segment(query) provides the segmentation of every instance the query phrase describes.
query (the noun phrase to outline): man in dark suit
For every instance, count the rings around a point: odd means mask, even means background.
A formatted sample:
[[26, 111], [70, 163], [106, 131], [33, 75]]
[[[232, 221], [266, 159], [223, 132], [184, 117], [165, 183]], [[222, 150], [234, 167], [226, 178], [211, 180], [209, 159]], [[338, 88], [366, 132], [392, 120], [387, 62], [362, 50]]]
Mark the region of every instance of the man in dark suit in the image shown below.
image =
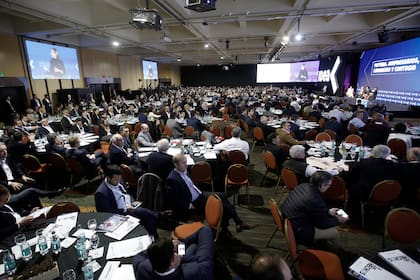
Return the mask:
[[73, 129], [74, 123], [71, 119], [69, 113], [67, 109], [64, 109], [62, 113], [63, 115], [61, 120], [61, 124], [64, 132], [65, 134], [69, 134]]
[[111, 144], [108, 155], [110, 164], [121, 165], [121, 164], [132, 165], [136, 164], [136, 162], [132, 154], [127, 151], [124, 147], [124, 143], [123, 136], [119, 134], [114, 134], [111, 138]]
[[391, 152], [389, 147], [384, 145], [376, 145], [372, 150], [372, 158], [363, 159], [354, 165], [351, 169], [349, 178], [353, 179], [349, 191], [349, 202], [352, 207], [352, 214], [358, 214], [360, 209], [360, 201], [366, 201], [368, 198], [371, 191], [376, 184], [384, 180], [395, 180], [397, 177], [397, 165], [391, 160], [387, 159]]
[[131, 151], [133, 150], [133, 146], [131, 142], [130, 135], [130, 131], [128, 127], [126, 126], [121, 126], [119, 129], [119, 133], [123, 138], [123, 145], [124, 149], [125, 149], [130, 152]]
[[418, 192], [419, 187], [418, 182], [420, 182], [420, 147], [412, 147], [407, 152], [407, 162], [402, 163], [398, 164], [398, 182], [400, 182], [402, 189], [399, 199], [399, 204], [408, 207], [415, 209], [418, 207], [418, 201], [416, 201], [416, 195]]
[[47, 139], [48, 143], [45, 147], [47, 153], [57, 153], [64, 157], [65, 157], [66, 152], [66, 148], [64, 147], [64, 143], [60, 136], [58, 134], [54, 133], [51, 133], [47, 135]]
[[[173, 210], [174, 215], [180, 220], [184, 220], [188, 218], [192, 209], [199, 213], [204, 214], [205, 210], [205, 206], [207, 199], [212, 193], [210, 192], [201, 192], [194, 184], [187, 174], [187, 160], [184, 154], [179, 154], [173, 157], [173, 161], [175, 168], [172, 170], [167, 179], [167, 202], [169, 209]], [[243, 222], [238, 215], [233, 205], [229, 201], [223, 193], [216, 193], [222, 201], [223, 205], [223, 216], [221, 224], [222, 230], [221, 235], [229, 238], [233, 238], [227, 228], [229, 224], [229, 219], [233, 219], [236, 225], [237, 232], [256, 227]]]
[[73, 158], [79, 161], [86, 171], [86, 175], [90, 178], [96, 177], [97, 173], [97, 167], [102, 163], [104, 159], [104, 155], [102, 151], [99, 151], [94, 154], [88, 154], [86, 150], [80, 147], [80, 141], [79, 137], [75, 135], [70, 135], [68, 140], [70, 147], [66, 152], [66, 158]]
[[52, 109], [52, 104], [49, 98], [48, 94], [45, 94], [43, 99], [42, 102], [43, 106], [44, 104], [45, 110], [49, 115], [52, 115], [53, 114]]
[[123, 215], [132, 215], [140, 219], [143, 225], [149, 233], [156, 239], [158, 238], [157, 225], [159, 214], [148, 209], [139, 207], [140, 206], [140, 202], [134, 200], [132, 196], [127, 192], [121, 183], [121, 172], [119, 166], [114, 165], [110, 165], [104, 170], [106, 177], [97, 190], [95, 194], [95, 204], [98, 212], [105, 212]]
[[148, 249], [133, 257], [133, 264], [136, 276], [136, 279], [175, 279], [194, 280], [198, 279], [203, 280], [212, 280], [214, 276], [214, 244], [212, 230], [208, 227], [204, 227], [199, 230], [182, 241], [185, 243], [185, 255], [183, 256], [177, 253], [177, 250], [180, 240], [172, 240], [168, 238], [160, 239], [156, 242], [151, 244]]
[[93, 110], [92, 114], [91, 112], [91, 116], [92, 124], [95, 125], [99, 125], [101, 121], [100, 110], [99, 112], [99, 107], [94, 107]]
[[273, 154], [276, 159], [276, 160], [278, 171], [280, 171], [282, 167], [283, 162], [287, 159], [287, 155], [286, 152], [279, 147], [280, 139], [280, 138], [275, 132], [270, 134], [269, 134], [267, 138], [267, 144], [265, 147], [265, 149]]
[[39, 139], [40, 138], [42, 138], [46, 136], [50, 133], [54, 133], [55, 132], [51, 126], [49, 126], [48, 119], [49, 118], [43, 118], [41, 121], [41, 125], [38, 129], [36, 133], [35, 137]]
[[173, 168], [172, 156], [166, 153], [169, 148], [169, 143], [167, 139], [162, 139], [157, 142], [157, 146], [158, 152], [153, 152], [148, 156], [147, 161], [147, 165], [148, 171], [157, 175], [161, 178], [164, 183]]
[[294, 231], [297, 243], [310, 247], [315, 240], [335, 240], [338, 236], [336, 226], [349, 220], [336, 214], [338, 208], [334, 208], [328, 209], [322, 195], [331, 185], [332, 177], [328, 172], [323, 171], [319, 171], [314, 173], [311, 177], [310, 183], [304, 183], [299, 185], [290, 192], [281, 206], [281, 212], [283, 216], [291, 221]]
[[188, 126], [192, 126], [197, 133], [198, 131], [201, 135], [201, 133], [205, 128], [201, 121], [198, 119], [199, 115], [199, 113], [195, 111], [192, 111], [191, 113], [191, 117], [187, 117], [186, 120], [187, 127]]
[[362, 126], [359, 130], [363, 132], [364, 132], [364, 144], [367, 146], [372, 147], [376, 145], [382, 144], [385, 145], [389, 135], [391, 131], [390, 127], [389, 127], [383, 123], [383, 121], [384, 115], [377, 113], [376, 118], [373, 123], [367, 123], [363, 128]]

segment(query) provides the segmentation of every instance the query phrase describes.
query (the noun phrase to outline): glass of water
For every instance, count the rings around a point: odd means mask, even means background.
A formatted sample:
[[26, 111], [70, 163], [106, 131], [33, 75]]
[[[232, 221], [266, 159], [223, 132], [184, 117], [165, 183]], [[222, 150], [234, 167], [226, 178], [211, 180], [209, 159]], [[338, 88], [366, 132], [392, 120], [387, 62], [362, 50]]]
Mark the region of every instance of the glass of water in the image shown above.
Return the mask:
[[89, 230], [94, 231], [95, 231], [97, 226], [97, 222], [96, 219], [89, 219], [87, 223], [88, 227]]
[[95, 233], [91, 236], [90, 243], [91, 243], [90, 246], [91, 249], [95, 249], [98, 248], [100, 240], [99, 236], [97, 236], [99, 235]]

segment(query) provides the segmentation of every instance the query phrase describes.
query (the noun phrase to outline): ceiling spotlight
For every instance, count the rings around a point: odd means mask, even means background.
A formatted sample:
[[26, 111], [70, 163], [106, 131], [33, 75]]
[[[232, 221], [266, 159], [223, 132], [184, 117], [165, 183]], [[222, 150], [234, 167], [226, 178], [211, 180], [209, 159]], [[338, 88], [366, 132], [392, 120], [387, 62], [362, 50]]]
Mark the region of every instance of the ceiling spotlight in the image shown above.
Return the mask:
[[200, 64], [198, 62], [197, 67], [200, 67]]
[[285, 35], [284, 37], [283, 35], [283, 41], [287, 43], [289, 41], [289, 37]]
[[120, 43], [118, 41], [114, 41], [113, 40], [112, 45], [116, 47], [120, 46]]
[[295, 41], [301, 41], [303, 39], [303, 35], [299, 33], [298, 32], [295, 36]]
[[226, 45], [226, 49], [229, 49], [230, 45], [230, 41], [228, 40], [225, 41]]
[[205, 43], [207, 44], [204, 44], [205, 49], [206, 48], [209, 48], [209, 44]]
[[180, 56], [179, 58], [178, 56], [177, 61], [180, 62], [181, 60]]
[[224, 56], [222, 56], [219, 58], [223, 60], [224, 58]]

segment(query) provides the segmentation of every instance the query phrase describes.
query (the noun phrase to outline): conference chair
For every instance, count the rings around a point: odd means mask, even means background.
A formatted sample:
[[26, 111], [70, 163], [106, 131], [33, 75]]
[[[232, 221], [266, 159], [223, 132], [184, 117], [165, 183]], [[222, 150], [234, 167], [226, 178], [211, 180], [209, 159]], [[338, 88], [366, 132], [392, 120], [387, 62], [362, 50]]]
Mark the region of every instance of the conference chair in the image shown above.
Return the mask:
[[276, 185], [275, 185], [274, 189], [274, 193], [276, 192], [280, 182], [280, 178], [281, 179], [279, 170], [276, 158], [275, 157], [270, 151], [264, 151], [263, 154], [264, 161], [266, 168], [266, 170], [263, 177], [261, 182], [261, 186], [263, 186], [264, 181], [268, 172], [271, 172], [277, 175]]
[[362, 138], [358, 135], [354, 134], [351, 134], [346, 137], [344, 142], [347, 143], [355, 143], [357, 147], [358, 146], [363, 146], [363, 142]]
[[277, 203], [273, 198], [270, 198], [269, 203], [269, 205], [273, 220], [275, 224], [275, 226], [271, 235], [269, 239], [266, 243], [265, 247], [267, 248], [272, 240], [277, 231], [281, 232], [284, 236], [284, 221]]
[[214, 187], [212, 183], [212, 170], [211, 166], [208, 162], [204, 161], [199, 161], [194, 164], [191, 168], [191, 178], [194, 183], [198, 186], [204, 184], [210, 185], [213, 192], [214, 192]]
[[332, 207], [332, 206], [341, 208], [346, 209], [347, 205], [348, 197], [348, 192], [347, 188], [346, 183], [343, 178], [342, 178], [338, 176], [333, 176], [331, 186], [324, 192], [324, 196], [329, 206]]
[[390, 139], [387, 144], [391, 151], [391, 154], [395, 155], [399, 160], [403, 160], [406, 156], [407, 148], [406, 142], [401, 139], [393, 138], [395, 139]]
[[136, 200], [142, 202], [142, 207], [147, 208], [154, 211], [160, 211], [165, 210], [165, 198], [166, 192], [164, 189], [161, 178], [157, 175], [153, 173], [145, 173], [138, 179], [137, 183], [137, 187]]
[[242, 164], [233, 164], [228, 168], [227, 173], [225, 179], [225, 191], [226, 195], [228, 193], [228, 189], [233, 189], [234, 191], [234, 206], [236, 203], [236, 197], [241, 187], [244, 186], [246, 187], [246, 193], [248, 201], [248, 205], [249, 203], [249, 197], [248, 188], [249, 184], [248, 177], [248, 170], [246, 166]]
[[385, 249], [385, 243], [388, 238], [401, 244], [413, 244], [417, 242], [420, 238], [420, 216], [417, 212], [412, 209], [406, 208], [395, 208], [388, 213], [385, 219], [385, 227], [383, 239], [383, 249]]
[[280, 194], [279, 200], [280, 202], [283, 195], [286, 190], [290, 191], [296, 187], [299, 183], [298, 184], [298, 179], [295, 173], [291, 170], [287, 168], [282, 168], [281, 173], [281, 179], [284, 184], [284, 186]]
[[[213, 231], [214, 237], [214, 241], [217, 241], [221, 228], [221, 223], [223, 215], [223, 205], [221, 199], [215, 194], [211, 194], [207, 199], [205, 209], [205, 219], [208, 225]], [[180, 239], [184, 239], [196, 232], [205, 226], [205, 224], [200, 221], [181, 225], [176, 227], [173, 233], [174, 237]]]
[[361, 216], [362, 228], [365, 229], [365, 209], [368, 207], [382, 208], [391, 207], [393, 202], [397, 200], [401, 191], [401, 185], [397, 181], [393, 180], [385, 180], [380, 182], [375, 185], [370, 193], [368, 200], [364, 202], [362, 201], [360, 202], [361, 210]]
[[61, 202], [54, 204], [48, 212], [46, 218], [49, 219], [54, 218], [60, 215], [68, 213], [77, 212], [79, 213], [80, 212], [80, 208], [75, 204], [71, 202]]
[[331, 141], [332, 139], [330, 135], [328, 133], [324, 132], [321, 132], [317, 134], [315, 138], [315, 141], [318, 142]]
[[255, 144], [258, 142], [260, 142], [265, 143], [265, 139], [263, 129], [259, 127], [254, 127], [253, 132], [253, 142], [252, 146], [251, 151], [254, 151]]

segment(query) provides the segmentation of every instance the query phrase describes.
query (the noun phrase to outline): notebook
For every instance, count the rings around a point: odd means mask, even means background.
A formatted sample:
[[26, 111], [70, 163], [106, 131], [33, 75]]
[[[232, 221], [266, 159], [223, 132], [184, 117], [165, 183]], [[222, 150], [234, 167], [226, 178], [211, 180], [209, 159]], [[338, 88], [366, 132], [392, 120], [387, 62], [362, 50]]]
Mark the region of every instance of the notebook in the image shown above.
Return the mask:
[[379, 252], [378, 255], [388, 263], [404, 275], [410, 279], [420, 279], [420, 265], [415, 261], [401, 251], [397, 249], [395, 250], [387, 251], [383, 252]]
[[401, 279], [379, 266], [374, 263], [363, 257], [359, 257], [349, 268], [348, 274], [358, 279], [363, 280], [394, 280]]

